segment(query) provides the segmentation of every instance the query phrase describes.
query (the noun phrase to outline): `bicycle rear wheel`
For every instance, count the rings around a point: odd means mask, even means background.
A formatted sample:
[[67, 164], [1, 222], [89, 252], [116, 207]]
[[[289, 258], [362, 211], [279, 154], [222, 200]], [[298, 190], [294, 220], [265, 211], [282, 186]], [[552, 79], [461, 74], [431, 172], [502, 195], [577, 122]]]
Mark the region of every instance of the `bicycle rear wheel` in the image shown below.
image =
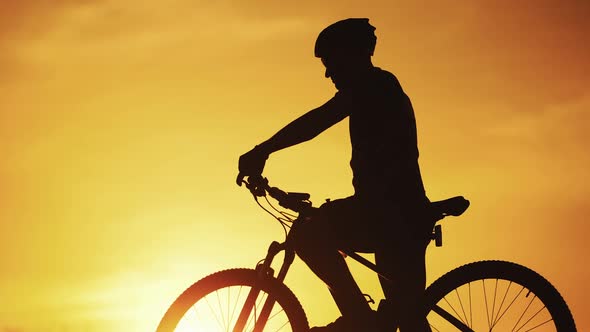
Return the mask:
[[559, 292], [545, 279], [537, 273], [523, 266], [513, 263], [501, 261], [481, 261], [464, 265], [449, 272], [429, 286], [425, 294], [428, 321], [433, 331], [448, 332], [498, 331], [575, 332], [576, 328], [571, 312]]
[[309, 328], [306, 316], [299, 302], [294, 295], [286, 286], [270, 276], [264, 277], [259, 277], [257, 271], [249, 269], [232, 269], [218, 272], [208, 276], [193, 284], [178, 297], [167, 311], [159, 324], [157, 332], [218, 332], [255, 331], [278, 331], [307, 332]]

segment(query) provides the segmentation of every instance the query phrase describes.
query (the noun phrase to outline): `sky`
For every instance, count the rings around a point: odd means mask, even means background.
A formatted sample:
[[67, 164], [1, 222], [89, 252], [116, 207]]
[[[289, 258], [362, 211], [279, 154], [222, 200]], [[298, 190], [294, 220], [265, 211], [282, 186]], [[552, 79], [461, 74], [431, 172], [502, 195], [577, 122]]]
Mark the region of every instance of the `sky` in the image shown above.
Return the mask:
[[[324, 27], [346, 17], [369, 17], [379, 37], [373, 63], [396, 74], [416, 111], [422, 174], [431, 201], [462, 194], [473, 202], [464, 216], [444, 221], [444, 247], [428, 249], [428, 282], [457, 266], [474, 260], [503, 259], [529, 266], [552, 282], [568, 302], [580, 331], [589, 329], [590, 268], [583, 264], [590, 250], [587, 244], [589, 205], [590, 78], [589, 3], [581, 0], [497, 1], [270, 1], [126, 1], [104, 0], [71, 1], [26, 0], [0, 2], [0, 293], [0, 331], [153, 331], [166, 308], [191, 283], [222, 268], [253, 267], [264, 255], [269, 242], [282, 239], [282, 228], [256, 206], [247, 191], [235, 185], [238, 157], [303, 113], [326, 102], [336, 92], [313, 53], [314, 40]], [[349, 143], [346, 119], [313, 140], [270, 156], [265, 173], [273, 184], [290, 191], [309, 192], [316, 206], [326, 199], [352, 195]], [[325, 287], [300, 261], [296, 261], [286, 281], [301, 301], [312, 324], [328, 323], [338, 312]], [[351, 262], [360, 287], [379, 298], [377, 278]]]

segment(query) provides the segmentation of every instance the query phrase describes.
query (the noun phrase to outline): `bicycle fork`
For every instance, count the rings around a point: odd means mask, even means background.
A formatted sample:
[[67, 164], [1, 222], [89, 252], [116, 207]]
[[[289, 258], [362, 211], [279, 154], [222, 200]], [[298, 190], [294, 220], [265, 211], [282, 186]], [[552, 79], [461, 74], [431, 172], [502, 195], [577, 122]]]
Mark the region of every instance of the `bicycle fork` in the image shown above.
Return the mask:
[[249, 292], [243, 307], [239, 315], [235, 326], [232, 332], [243, 332], [254, 309], [254, 320], [255, 324], [253, 332], [262, 332], [268, 320], [275, 303], [274, 298], [270, 293], [265, 300], [258, 318], [256, 316], [256, 304], [261, 288], [256, 285], [259, 283], [264, 283], [265, 279], [269, 278], [273, 278], [274, 271], [271, 266], [272, 262], [277, 254], [284, 250], [285, 254], [284, 260], [280, 270], [276, 278], [279, 282], [283, 282], [288, 271], [295, 258], [295, 251], [288, 245], [287, 241], [282, 243], [273, 241], [269, 247], [267, 254], [264, 260], [256, 266], [257, 276], [257, 280]]

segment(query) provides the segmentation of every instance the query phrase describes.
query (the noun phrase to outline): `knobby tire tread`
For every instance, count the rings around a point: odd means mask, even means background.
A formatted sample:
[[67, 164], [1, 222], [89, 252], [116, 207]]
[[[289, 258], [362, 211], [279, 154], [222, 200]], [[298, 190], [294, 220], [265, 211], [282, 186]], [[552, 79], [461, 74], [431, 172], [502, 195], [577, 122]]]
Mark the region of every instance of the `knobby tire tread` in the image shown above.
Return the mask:
[[448, 272], [431, 284], [425, 291], [425, 306], [427, 313], [435, 305], [446, 295], [455, 289], [467, 283], [483, 279], [502, 279], [516, 282], [530, 290], [546, 305], [554, 321], [559, 332], [577, 332], [573, 317], [564, 299], [553, 285], [541, 275], [531, 269], [515, 263], [495, 260], [488, 261], [479, 261], [463, 265]]
[[[203, 297], [217, 290], [230, 286], [252, 286], [255, 281], [259, 281], [256, 270], [243, 268], [238, 268], [219, 271], [201, 279], [190, 286], [176, 299], [168, 309], [159, 324], [157, 332], [173, 332], [178, 323], [190, 307]], [[294, 294], [287, 286], [272, 277], [268, 276], [258, 286], [267, 293], [274, 296], [285, 312], [288, 318], [294, 332], [308, 332], [309, 328], [308, 321], [302, 306]]]

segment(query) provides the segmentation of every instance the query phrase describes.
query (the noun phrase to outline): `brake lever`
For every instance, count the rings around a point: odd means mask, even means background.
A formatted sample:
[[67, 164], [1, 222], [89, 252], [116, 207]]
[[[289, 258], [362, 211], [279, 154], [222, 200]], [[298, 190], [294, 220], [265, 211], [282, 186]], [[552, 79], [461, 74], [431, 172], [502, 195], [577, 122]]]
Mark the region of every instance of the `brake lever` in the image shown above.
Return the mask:
[[254, 196], [258, 197], [262, 197], [266, 196], [266, 191], [268, 188], [268, 181], [267, 179], [262, 177], [263, 176], [250, 176], [247, 181], [243, 181], [246, 185], [246, 186]]
[[284, 200], [287, 199], [288, 195], [287, 193], [276, 187], [271, 187], [267, 189], [270, 196], [276, 199], [279, 203]]
[[236, 184], [241, 187], [243, 182], [244, 183], [247, 185], [247, 183], [244, 179], [245, 176], [241, 173], [239, 173], [236, 179]]

